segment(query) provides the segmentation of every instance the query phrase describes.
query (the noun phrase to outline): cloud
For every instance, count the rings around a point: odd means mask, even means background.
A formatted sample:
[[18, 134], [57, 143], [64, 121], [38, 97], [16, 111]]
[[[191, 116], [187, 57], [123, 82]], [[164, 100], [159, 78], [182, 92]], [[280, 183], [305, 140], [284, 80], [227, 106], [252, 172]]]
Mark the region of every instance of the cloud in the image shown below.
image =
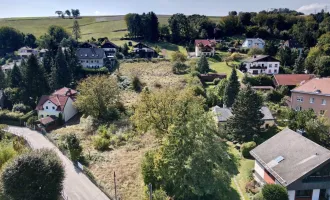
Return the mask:
[[94, 15], [101, 15], [101, 12], [100, 11], [96, 11], [95, 10]]
[[314, 13], [315, 11], [317, 12], [322, 10], [323, 8], [324, 10], [327, 5], [329, 7], [330, 4], [324, 4], [316, 3], [312, 3], [314, 4], [304, 5], [297, 9], [298, 12], [302, 12], [306, 14]]

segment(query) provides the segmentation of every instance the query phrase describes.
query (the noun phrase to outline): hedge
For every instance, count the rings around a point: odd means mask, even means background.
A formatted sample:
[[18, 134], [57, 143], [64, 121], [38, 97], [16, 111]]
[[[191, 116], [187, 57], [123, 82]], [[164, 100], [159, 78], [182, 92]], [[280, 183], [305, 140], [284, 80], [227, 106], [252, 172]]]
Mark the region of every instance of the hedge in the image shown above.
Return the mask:
[[16, 126], [23, 126], [25, 121], [26, 123], [28, 119], [32, 116], [36, 114], [36, 113], [34, 110], [29, 112], [24, 115], [24, 113], [14, 112], [12, 112], [8, 110], [0, 110], [0, 124], [4, 124]]
[[241, 152], [244, 158], [249, 158], [251, 157], [250, 152], [250, 151], [256, 147], [256, 143], [254, 142], [247, 142], [249, 143], [244, 143], [241, 147]]

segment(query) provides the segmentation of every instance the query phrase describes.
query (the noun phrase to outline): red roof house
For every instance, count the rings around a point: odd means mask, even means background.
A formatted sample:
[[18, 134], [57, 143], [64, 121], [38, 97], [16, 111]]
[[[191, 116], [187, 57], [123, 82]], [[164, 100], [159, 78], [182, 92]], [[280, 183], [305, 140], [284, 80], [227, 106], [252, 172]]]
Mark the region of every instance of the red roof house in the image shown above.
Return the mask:
[[281, 86], [292, 86], [294, 87], [303, 83], [314, 78], [315, 76], [311, 74], [277, 74], [275, 75], [274, 76], [274, 83], [276, 87]]
[[198, 57], [202, 55], [209, 56], [214, 56], [215, 52], [215, 48], [216, 42], [215, 40], [204, 39], [200, 40], [195, 40], [195, 49], [196, 57]]

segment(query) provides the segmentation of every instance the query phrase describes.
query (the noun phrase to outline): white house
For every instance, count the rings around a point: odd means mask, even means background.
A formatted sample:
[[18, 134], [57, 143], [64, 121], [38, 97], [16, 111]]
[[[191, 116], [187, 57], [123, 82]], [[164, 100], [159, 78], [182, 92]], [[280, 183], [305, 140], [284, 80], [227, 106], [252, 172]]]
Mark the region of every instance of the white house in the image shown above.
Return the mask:
[[247, 73], [254, 74], [254, 75], [263, 74], [267, 74], [271, 75], [274, 74], [278, 74], [279, 72], [280, 65], [280, 61], [268, 55], [255, 55], [251, 58], [244, 61], [243, 60], [243, 65], [245, 66]]
[[140, 51], [148, 52], [153, 53], [155, 52], [155, 50], [148, 46], [142, 43], [139, 43], [133, 46], [135, 54], [136, 53]]
[[203, 40], [195, 40], [195, 53], [196, 57], [198, 57], [202, 55], [209, 56], [214, 56], [215, 52], [215, 48], [216, 42], [215, 40], [211, 40], [205, 39]]
[[23, 47], [18, 50], [18, 55], [22, 58], [26, 58], [33, 54], [36, 55], [38, 55], [38, 51], [37, 49], [33, 49], [29, 47]]
[[107, 40], [106, 40], [102, 43], [101, 47], [105, 52], [107, 58], [114, 58], [118, 48], [118, 46], [111, 42]]
[[104, 62], [105, 54], [104, 50], [101, 48], [96, 48], [92, 47], [92, 48], [78, 48], [76, 54], [83, 68], [92, 68], [96, 69], [100, 68], [104, 66]]
[[73, 105], [77, 93], [76, 91], [69, 88], [63, 88], [59, 90], [50, 95], [43, 95], [39, 101], [37, 106], [36, 109], [38, 112], [38, 119], [40, 119], [52, 116], [59, 117], [59, 114], [61, 114], [63, 118], [64, 121], [66, 122], [71, 119], [74, 115], [76, 115], [78, 111], [77, 110]]
[[263, 49], [265, 45], [265, 41], [259, 38], [248, 38], [243, 42], [242, 47], [245, 48], [256, 48]]

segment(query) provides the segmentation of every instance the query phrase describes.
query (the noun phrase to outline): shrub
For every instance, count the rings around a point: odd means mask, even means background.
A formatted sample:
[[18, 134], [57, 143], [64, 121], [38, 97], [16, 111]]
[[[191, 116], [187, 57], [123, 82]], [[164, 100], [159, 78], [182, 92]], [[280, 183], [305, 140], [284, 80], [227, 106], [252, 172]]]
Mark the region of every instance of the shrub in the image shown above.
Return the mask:
[[15, 157], [16, 153], [16, 152], [12, 146], [8, 145], [0, 144], [0, 170], [4, 164], [8, 161], [14, 157]]
[[34, 116], [30, 117], [27, 121], [27, 125], [31, 126], [35, 124], [35, 123], [38, 119], [38, 117], [37, 116]]
[[262, 192], [260, 192], [258, 193], [257, 194], [253, 196], [252, 200], [267, 200], [263, 197]]
[[242, 59], [244, 57], [239, 53], [234, 53], [230, 56], [231, 58], [231, 60], [236, 61], [238, 61]]
[[21, 121], [26, 122], [27, 122], [27, 120], [36, 114], [35, 110], [33, 110], [27, 113], [23, 116], [21, 117]]
[[281, 101], [284, 96], [279, 92], [275, 90], [271, 90], [273, 91], [268, 92], [266, 96], [266, 100], [269, 101], [274, 102], [272, 103], [277, 103], [281, 102]]
[[134, 91], [139, 92], [141, 91], [143, 86], [141, 85], [143, 85], [140, 80], [138, 76], [136, 74], [134, 77], [133, 75], [132, 82], [132, 87]]
[[173, 53], [172, 54], [172, 61], [175, 62], [185, 62], [187, 60], [187, 56], [182, 53], [178, 51], [177, 51]]
[[58, 199], [63, 188], [63, 183], [65, 175], [64, 170], [62, 164], [60, 160], [54, 151], [49, 149], [41, 149], [35, 151], [29, 152], [18, 157], [11, 162], [4, 170], [2, 176], [3, 190], [5, 195], [10, 197], [12, 199]]
[[80, 146], [80, 142], [76, 135], [72, 133], [70, 133], [70, 134], [66, 136], [66, 139], [67, 147], [69, 151], [71, 160], [74, 161], [78, 161], [81, 155], [82, 151], [82, 147]]
[[130, 87], [130, 86], [132, 82], [129, 77], [125, 76], [119, 76], [117, 77], [118, 83], [118, 87], [123, 90], [124, 90]]
[[213, 84], [215, 85], [219, 85], [218, 84], [221, 80], [218, 78], [217, 78], [213, 80]]
[[95, 149], [100, 151], [104, 151], [108, 149], [110, 144], [110, 140], [105, 138], [103, 138], [100, 136], [95, 136], [91, 139], [93, 140], [93, 145]]
[[243, 78], [242, 82], [245, 84], [250, 84], [252, 86], [271, 86], [273, 85], [273, 81], [271, 77], [263, 74], [262, 75], [258, 75], [253, 77], [245, 75]]
[[262, 49], [256, 48], [252, 48], [248, 51], [248, 55], [250, 56], [257, 55], [262, 55], [264, 53]]
[[262, 193], [263, 197], [267, 200], [288, 200], [288, 195], [287, 191], [283, 186], [275, 184], [266, 184], [262, 189]]
[[21, 103], [17, 104], [15, 104], [12, 109], [12, 112], [17, 112], [26, 113], [30, 111], [31, 111], [31, 107], [23, 104]]
[[172, 72], [175, 74], [181, 74], [186, 72], [186, 70], [190, 67], [185, 64], [181, 62], [175, 62], [172, 67]]
[[251, 157], [250, 152], [250, 151], [256, 147], [256, 143], [254, 142], [247, 142], [249, 143], [244, 143], [241, 147], [241, 152], [244, 158], [249, 158]]

